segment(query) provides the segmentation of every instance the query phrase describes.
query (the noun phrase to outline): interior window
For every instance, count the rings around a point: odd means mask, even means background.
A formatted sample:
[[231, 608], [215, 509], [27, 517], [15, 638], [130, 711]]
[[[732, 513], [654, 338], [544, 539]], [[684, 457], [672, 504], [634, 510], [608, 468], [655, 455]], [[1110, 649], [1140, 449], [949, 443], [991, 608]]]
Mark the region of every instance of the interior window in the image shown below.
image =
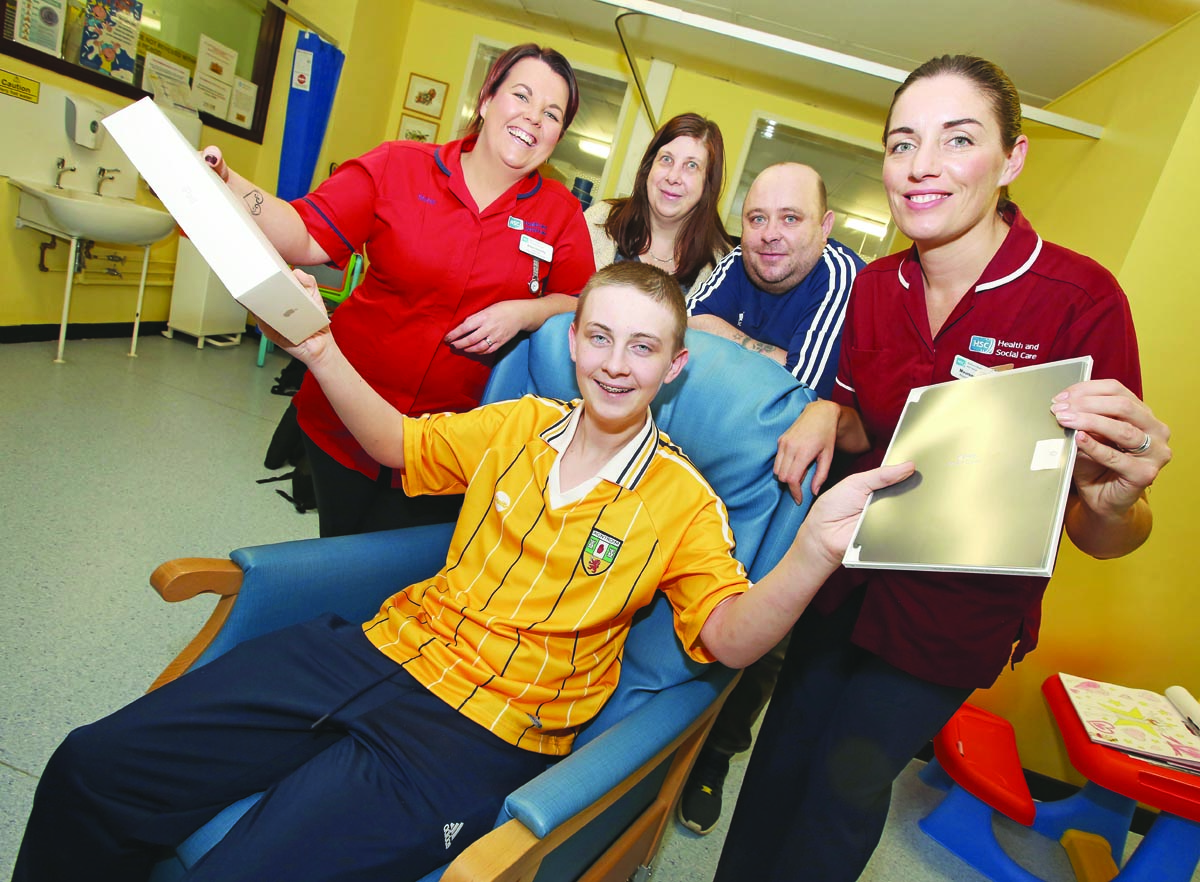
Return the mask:
[[132, 99], [163, 89], [176, 101], [195, 106], [205, 124], [261, 143], [285, 13], [268, 0], [6, 0], [0, 52]]
[[757, 174], [770, 165], [790, 161], [807, 164], [819, 172], [826, 184], [829, 208], [835, 212], [835, 222], [831, 237], [852, 249], [868, 262], [888, 253], [894, 232], [881, 178], [882, 153], [868, 148], [816, 134], [768, 117], [760, 117], [757, 121], [753, 137], [726, 220], [726, 228], [733, 236], [740, 236], [742, 207], [747, 191]]

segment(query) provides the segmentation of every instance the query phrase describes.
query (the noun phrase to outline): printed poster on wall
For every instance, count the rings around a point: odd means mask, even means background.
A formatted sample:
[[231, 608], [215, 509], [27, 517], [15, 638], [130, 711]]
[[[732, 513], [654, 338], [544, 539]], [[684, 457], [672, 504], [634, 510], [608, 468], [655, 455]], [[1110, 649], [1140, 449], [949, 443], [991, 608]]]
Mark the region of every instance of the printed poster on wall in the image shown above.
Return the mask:
[[57, 57], [61, 52], [66, 14], [66, 0], [17, 0], [16, 7], [13, 37], [15, 41], [31, 48], [37, 49]]
[[143, 4], [137, 0], [90, 0], [85, 9], [83, 33], [80, 46], [79, 63], [83, 66], [106, 74], [124, 82], [133, 83], [137, 48]]
[[192, 102], [196, 108], [223, 119], [227, 117], [234, 85], [238, 55], [237, 51], [214, 40], [206, 35], [200, 34], [196, 68], [192, 88]]
[[231, 99], [228, 120], [245, 128], [250, 128], [252, 123], [257, 95], [257, 85], [240, 77], [235, 77], [234, 87]]
[[147, 51], [145, 57], [143, 71], [142, 88], [154, 96], [159, 103], [194, 111], [191, 102], [190, 71], [186, 68]]
[[197, 60], [195, 56], [165, 42], [155, 37], [144, 29], [140, 34], [137, 55], [144, 57], [152, 54], [166, 61], [183, 68], [188, 71], [190, 81], [191, 72], [195, 69]]

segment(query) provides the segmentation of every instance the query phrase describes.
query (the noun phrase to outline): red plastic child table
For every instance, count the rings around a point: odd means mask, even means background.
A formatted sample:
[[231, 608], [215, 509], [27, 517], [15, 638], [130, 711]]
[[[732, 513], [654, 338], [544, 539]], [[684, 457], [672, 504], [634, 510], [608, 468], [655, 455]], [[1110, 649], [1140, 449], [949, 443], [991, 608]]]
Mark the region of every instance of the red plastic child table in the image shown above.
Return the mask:
[[1143, 803], [1159, 810], [1159, 815], [1142, 841], [1116, 877], [1121, 882], [1190, 882], [1200, 860], [1200, 775], [1162, 766], [1090, 740], [1058, 675], [1052, 675], [1044, 681], [1042, 689], [1062, 738], [1072, 765], [1093, 784], [1129, 800]]

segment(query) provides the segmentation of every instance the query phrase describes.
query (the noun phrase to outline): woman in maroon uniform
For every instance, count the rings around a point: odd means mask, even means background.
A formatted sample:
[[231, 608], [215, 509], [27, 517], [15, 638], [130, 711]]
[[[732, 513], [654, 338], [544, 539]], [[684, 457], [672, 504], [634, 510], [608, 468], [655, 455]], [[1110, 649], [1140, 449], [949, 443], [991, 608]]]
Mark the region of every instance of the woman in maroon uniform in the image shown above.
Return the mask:
[[[835, 450], [854, 456], [855, 472], [881, 462], [910, 388], [953, 380], [956, 356], [974, 363], [972, 369], [1022, 366], [1091, 354], [1095, 380], [1070, 386], [1048, 404], [1062, 426], [1077, 430], [1078, 456], [1064, 524], [1073, 544], [1097, 558], [1121, 556], [1137, 548], [1150, 534], [1151, 514], [1145, 491], [1171, 457], [1168, 429], [1140, 399], [1141, 382], [1136, 341], [1128, 301], [1110, 273], [1084, 256], [1042, 240], [1006, 193], [1027, 158], [1018, 93], [1000, 68], [980, 58], [947, 55], [920, 66], [896, 92], [885, 128], [884, 184], [895, 223], [915, 245], [860, 270], [849, 304], [833, 401], [814, 402], [781, 441], [776, 473], [796, 487], [815, 460], [814, 493], [826, 479]], [[716, 879], [856, 881], [883, 832], [893, 780], [975, 689], [989, 686], [1009, 662], [1016, 663], [1036, 645], [1045, 578], [842, 569], [827, 581], [797, 625], [742, 788]]]
[[[341, 348], [369, 384], [406, 415], [466, 410], [477, 405], [499, 349], [520, 331], [537, 329], [549, 315], [574, 309], [574, 298], [595, 269], [590, 242], [579, 201], [563, 186], [538, 174], [573, 119], [580, 99], [570, 63], [556, 51], [524, 43], [499, 56], [485, 79], [466, 138], [441, 145], [392, 140], [346, 163], [307, 197], [288, 203], [267, 194], [228, 168], [215, 147], [203, 151], [215, 170], [246, 203], [284, 259], [295, 265], [342, 264], [352, 252], [365, 250], [369, 265], [361, 286], [332, 314]], [[371, 459], [339, 420], [317, 384], [308, 377], [294, 399], [314, 479], [322, 536], [337, 535], [454, 519], [460, 496], [408, 499], [400, 488], [400, 476]]]

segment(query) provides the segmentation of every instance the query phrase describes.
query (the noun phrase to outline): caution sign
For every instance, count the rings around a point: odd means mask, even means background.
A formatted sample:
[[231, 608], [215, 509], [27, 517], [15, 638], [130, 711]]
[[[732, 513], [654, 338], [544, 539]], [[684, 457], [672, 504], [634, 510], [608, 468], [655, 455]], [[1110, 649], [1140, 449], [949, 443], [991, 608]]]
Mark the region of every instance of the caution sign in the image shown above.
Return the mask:
[[38, 81], [4, 70], [0, 69], [0, 94], [30, 102], [35, 104], [39, 103], [40, 85]]

